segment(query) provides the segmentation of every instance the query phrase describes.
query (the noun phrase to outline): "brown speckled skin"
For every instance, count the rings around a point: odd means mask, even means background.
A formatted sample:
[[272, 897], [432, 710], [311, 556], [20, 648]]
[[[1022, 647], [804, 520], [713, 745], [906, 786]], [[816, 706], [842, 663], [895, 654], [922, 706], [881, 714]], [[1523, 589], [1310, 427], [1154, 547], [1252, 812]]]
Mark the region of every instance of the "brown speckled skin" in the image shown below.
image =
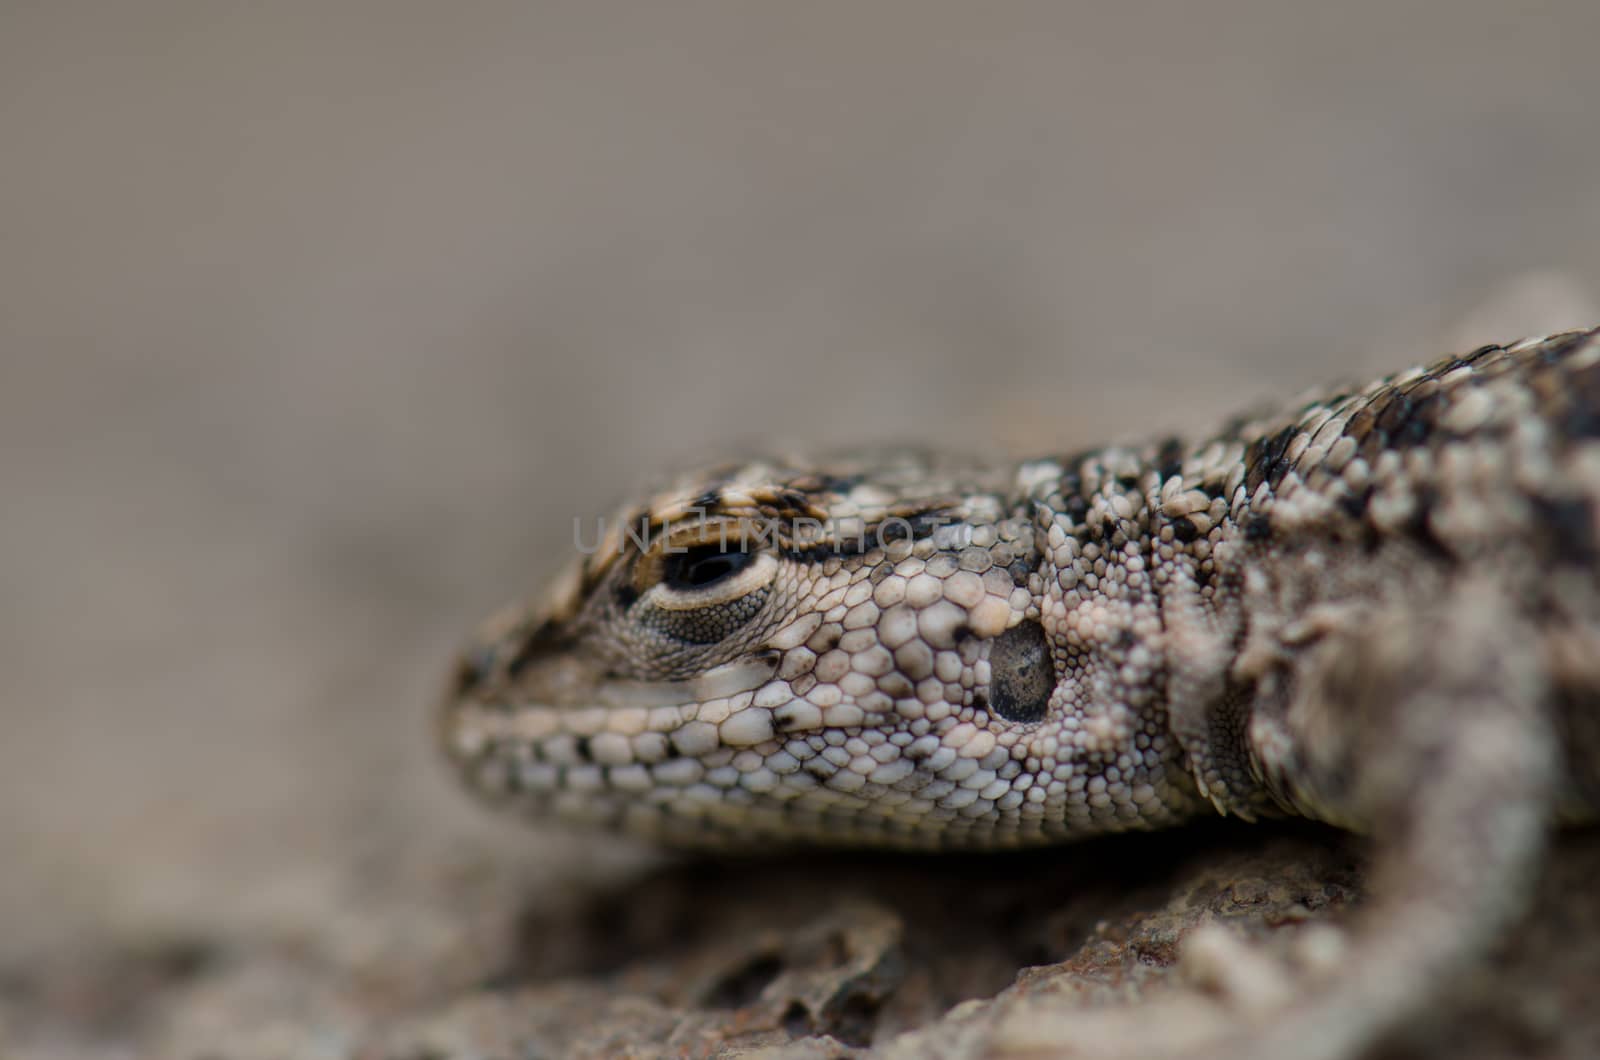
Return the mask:
[[[1419, 1003], [1438, 977], [1482, 950], [1518, 909], [1549, 825], [1600, 814], [1600, 330], [1490, 347], [1233, 423], [1198, 444], [1169, 439], [998, 468], [909, 452], [730, 466], [682, 479], [612, 521], [600, 545], [545, 602], [490, 623], [466, 654], [441, 724], [445, 746], [475, 790], [529, 811], [701, 846], [795, 841], [921, 847], [1018, 846], [1107, 831], [1167, 826], [1202, 813], [1300, 814], [1375, 836], [1377, 902], [1356, 930], [1341, 973], [1249, 1040], [1261, 1054], [1349, 1056]], [[729, 536], [738, 560], [728, 568], [691, 564]]]

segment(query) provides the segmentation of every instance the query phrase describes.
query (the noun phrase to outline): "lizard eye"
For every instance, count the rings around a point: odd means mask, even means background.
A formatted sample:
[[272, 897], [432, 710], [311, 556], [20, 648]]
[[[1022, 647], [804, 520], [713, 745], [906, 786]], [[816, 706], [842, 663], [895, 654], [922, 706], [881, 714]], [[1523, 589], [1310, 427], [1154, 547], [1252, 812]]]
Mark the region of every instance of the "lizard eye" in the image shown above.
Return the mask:
[[659, 556], [655, 584], [639, 602], [633, 616], [638, 623], [679, 643], [714, 644], [744, 627], [765, 605], [780, 564], [769, 552], [743, 550], [738, 543], [705, 542]]
[[718, 543], [695, 546], [685, 551], [669, 554], [665, 559], [662, 581], [667, 588], [679, 591], [705, 589], [734, 576], [749, 565], [753, 558], [751, 554], [736, 547], [725, 549]]

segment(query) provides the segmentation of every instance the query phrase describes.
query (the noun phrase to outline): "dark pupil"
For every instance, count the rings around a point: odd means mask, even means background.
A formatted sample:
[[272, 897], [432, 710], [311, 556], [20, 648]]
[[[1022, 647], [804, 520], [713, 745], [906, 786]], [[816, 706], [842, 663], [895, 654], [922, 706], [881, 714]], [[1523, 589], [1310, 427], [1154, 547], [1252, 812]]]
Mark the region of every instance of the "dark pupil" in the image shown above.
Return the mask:
[[748, 553], [736, 550], [724, 551], [720, 544], [694, 546], [684, 552], [668, 554], [664, 578], [668, 588], [679, 589], [703, 588], [732, 575], [743, 568], [751, 558]]

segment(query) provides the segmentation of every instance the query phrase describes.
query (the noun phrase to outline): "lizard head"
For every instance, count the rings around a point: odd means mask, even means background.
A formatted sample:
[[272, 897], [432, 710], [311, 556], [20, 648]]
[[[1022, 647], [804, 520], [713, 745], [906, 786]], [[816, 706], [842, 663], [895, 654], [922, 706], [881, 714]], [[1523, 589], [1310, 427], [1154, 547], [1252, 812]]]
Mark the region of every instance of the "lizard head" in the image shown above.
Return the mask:
[[819, 466], [774, 461], [719, 468], [679, 479], [595, 526], [579, 557], [537, 605], [509, 610], [486, 624], [463, 654], [441, 718], [443, 744], [472, 789], [541, 817], [603, 825], [684, 845], [751, 844], [766, 839], [934, 846], [1039, 842], [1055, 830], [1041, 793], [1029, 797], [1026, 762], [1036, 751], [1057, 678], [1038, 607], [1040, 555], [1031, 504], [1017, 501], [1014, 469], [982, 469], [919, 453], [902, 451], [868, 461], [844, 458]]

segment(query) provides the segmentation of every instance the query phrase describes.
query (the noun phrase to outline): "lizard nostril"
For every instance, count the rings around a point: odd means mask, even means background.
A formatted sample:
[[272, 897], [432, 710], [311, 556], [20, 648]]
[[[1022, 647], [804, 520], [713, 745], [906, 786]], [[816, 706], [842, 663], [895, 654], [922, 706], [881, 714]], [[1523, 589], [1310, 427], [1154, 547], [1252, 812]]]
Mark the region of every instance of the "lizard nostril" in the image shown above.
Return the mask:
[[1004, 719], [1015, 722], [1035, 722], [1044, 718], [1055, 683], [1054, 664], [1045, 631], [1037, 621], [1026, 620], [995, 637], [989, 653], [991, 674], [989, 700], [994, 713]]

